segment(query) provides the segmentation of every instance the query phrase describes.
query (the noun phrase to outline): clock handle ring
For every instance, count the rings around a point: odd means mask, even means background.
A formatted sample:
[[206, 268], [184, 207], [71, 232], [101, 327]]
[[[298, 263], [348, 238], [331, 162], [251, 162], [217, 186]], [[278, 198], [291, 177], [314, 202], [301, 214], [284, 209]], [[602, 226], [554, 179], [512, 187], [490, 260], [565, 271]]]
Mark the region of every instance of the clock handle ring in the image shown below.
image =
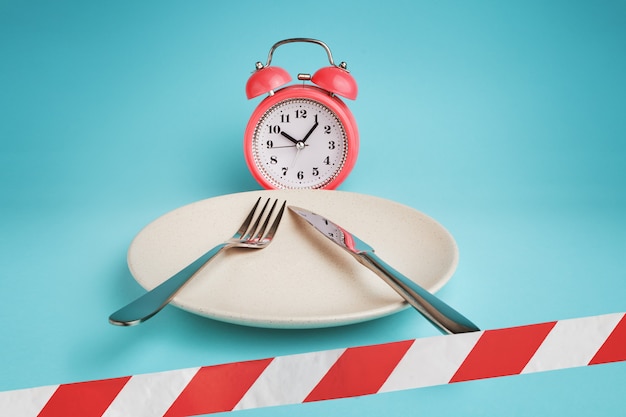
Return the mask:
[[[345, 62], [343, 62], [339, 65], [335, 64], [329, 47], [323, 42], [319, 40], [310, 38], [288, 38], [280, 41], [274, 44], [270, 49], [265, 67], [270, 66], [272, 59], [274, 51], [280, 46], [285, 44], [299, 42], [311, 43], [319, 45], [324, 48], [327, 54], [328, 59], [331, 65], [335, 67], [339, 67], [345, 70], [347, 66]], [[257, 63], [258, 68], [259, 63]]]

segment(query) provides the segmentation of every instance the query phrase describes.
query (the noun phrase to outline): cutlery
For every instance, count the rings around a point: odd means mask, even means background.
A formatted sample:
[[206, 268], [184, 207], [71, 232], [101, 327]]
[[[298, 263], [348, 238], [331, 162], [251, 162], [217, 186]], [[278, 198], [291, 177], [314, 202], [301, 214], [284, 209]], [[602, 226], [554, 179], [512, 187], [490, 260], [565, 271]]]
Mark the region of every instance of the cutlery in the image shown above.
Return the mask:
[[152, 317], [168, 304], [175, 295], [195, 276], [199, 269], [211, 260], [222, 250], [235, 247], [253, 249], [263, 249], [271, 243], [277, 230], [285, 208], [286, 202], [283, 203], [268, 231], [264, 234], [278, 201], [275, 200], [263, 223], [261, 221], [270, 201], [269, 198], [250, 227], [261, 198], [259, 198], [238, 230], [230, 239], [216, 246], [189, 265], [156, 287], [134, 301], [112, 314], [108, 319], [111, 324], [123, 326], [129, 326], [138, 324]]
[[289, 206], [290, 210], [302, 218], [329, 239], [352, 255], [359, 262], [374, 272], [389, 285], [412, 306], [444, 334], [472, 332], [480, 330], [477, 326], [444, 302], [387, 264], [374, 253], [374, 249], [357, 237], [335, 223], [319, 215], [299, 207]]

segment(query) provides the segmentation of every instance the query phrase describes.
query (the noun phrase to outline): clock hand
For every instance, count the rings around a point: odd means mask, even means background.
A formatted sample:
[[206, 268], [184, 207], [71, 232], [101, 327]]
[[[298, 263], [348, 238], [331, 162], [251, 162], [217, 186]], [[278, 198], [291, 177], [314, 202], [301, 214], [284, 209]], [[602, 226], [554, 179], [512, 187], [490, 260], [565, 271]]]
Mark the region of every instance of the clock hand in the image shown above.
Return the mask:
[[296, 151], [296, 154], [293, 160], [292, 161], [290, 168], [290, 170], [292, 170], [296, 164], [296, 163], [301, 152], [301, 148], [298, 147]]
[[301, 141], [296, 144], [296, 154], [291, 164], [290, 169], [293, 169], [296, 164], [296, 163], [301, 152], [307, 145], [303, 142]]
[[302, 142], [306, 142], [306, 141], [317, 127], [318, 126], [318, 122], [316, 121], [312, 128], [309, 131], [305, 136], [302, 141]]
[[[295, 145], [291, 145], [277, 146], [273, 146], [272, 149], [289, 148], [297, 147], [298, 146], [297, 142]], [[304, 144], [304, 146], [309, 146], [308, 144]]]
[[281, 131], [280, 134], [295, 144], [297, 144], [299, 141], [295, 139], [291, 136], [283, 131]]

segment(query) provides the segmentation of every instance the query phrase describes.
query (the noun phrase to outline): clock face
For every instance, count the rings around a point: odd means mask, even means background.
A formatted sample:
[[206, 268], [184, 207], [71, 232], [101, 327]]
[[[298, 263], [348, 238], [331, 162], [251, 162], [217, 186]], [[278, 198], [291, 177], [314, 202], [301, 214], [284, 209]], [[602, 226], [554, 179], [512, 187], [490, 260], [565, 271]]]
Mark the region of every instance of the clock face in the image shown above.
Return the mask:
[[252, 150], [254, 162], [263, 177], [276, 188], [322, 188], [338, 176], [346, 162], [348, 143], [345, 129], [338, 117], [332, 110], [320, 102], [306, 98], [291, 98], [279, 102], [268, 109], [261, 117], [255, 128], [252, 141]]

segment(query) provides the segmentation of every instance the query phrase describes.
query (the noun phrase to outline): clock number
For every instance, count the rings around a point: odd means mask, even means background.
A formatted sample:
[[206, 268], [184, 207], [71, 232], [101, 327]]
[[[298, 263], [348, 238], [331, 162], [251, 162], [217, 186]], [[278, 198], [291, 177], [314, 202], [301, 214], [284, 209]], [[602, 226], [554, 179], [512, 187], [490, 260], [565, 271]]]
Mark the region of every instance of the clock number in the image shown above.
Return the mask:
[[331, 132], [331, 126], [329, 125], [325, 125], [324, 128], [324, 133], [326, 134], [330, 134]]
[[328, 155], [323, 161], [325, 163], [323, 164], [330, 165], [330, 159]]
[[282, 167], [282, 175], [285, 176], [287, 174], [288, 170], [288, 168], [286, 167]]
[[279, 134], [281, 131], [281, 129], [279, 125], [268, 125], [269, 133]]
[[271, 157], [270, 155], [270, 163], [274, 165], [278, 163], [277, 157], [272, 155]]
[[281, 114], [281, 123], [288, 123], [290, 122], [289, 117], [289, 115], [287, 114]]
[[329, 145], [328, 149], [332, 150], [336, 148], [335, 141], [329, 141]]
[[312, 175], [315, 176], [319, 176], [320, 172], [319, 174], [319, 168], [315, 167], [313, 167], [312, 171]]
[[306, 118], [307, 116], [307, 111], [304, 109], [299, 109], [295, 110], [295, 117], [298, 118]]
[[267, 149], [269, 149], [273, 148], [273, 142], [272, 140], [268, 140], [266, 143], [267, 147]]
[[298, 171], [297, 176], [298, 179], [301, 180], [304, 178], [304, 174], [303, 171]]

